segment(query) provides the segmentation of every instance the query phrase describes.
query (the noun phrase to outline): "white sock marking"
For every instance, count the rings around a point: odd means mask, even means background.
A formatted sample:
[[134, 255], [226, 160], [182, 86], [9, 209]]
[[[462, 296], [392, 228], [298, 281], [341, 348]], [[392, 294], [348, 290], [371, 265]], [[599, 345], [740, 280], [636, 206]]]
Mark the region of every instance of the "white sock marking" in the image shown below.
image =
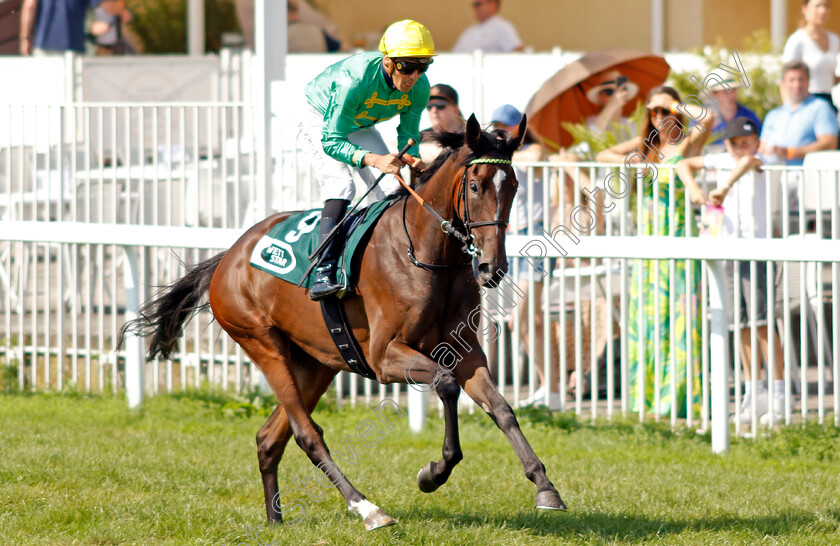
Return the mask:
[[363, 520], [367, 518], [369, 514], [379, 509], [380, 508], [366, 499], [361, 500], [363, 501], [351, 501], [348, 510], [356, 514], [361, 516]]

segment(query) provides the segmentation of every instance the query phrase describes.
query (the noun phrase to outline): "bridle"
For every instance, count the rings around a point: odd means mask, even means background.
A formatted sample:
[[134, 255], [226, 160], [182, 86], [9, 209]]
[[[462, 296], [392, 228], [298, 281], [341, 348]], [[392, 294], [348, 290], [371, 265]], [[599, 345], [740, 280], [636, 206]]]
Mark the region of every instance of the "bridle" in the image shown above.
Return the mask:
[[[494, 220], [471, 222], [467, 194], [467, 181], [469, 169], [472, 165], [483, 164], [511, 165], [512, 161], [508, 159], [494, 158], [477, 158], [472, 160], [465, 166], [458, 193], [463, 204], [463, 214], [459, 215], [460, 202], [455, 204], [455, 219], [452, 221], [446, 220], [420, 198], [404, 181], [400, 180], [410, 193], [416, 199], [439, 221], [442, 231], [456, 238], [463, 244], [462, 251], [469, 255], [471, 259], [467, 262], [459, 264], [430, 264], [422, 262], [416, 259], [413, 243], [408, 231], [406, 221], [406, 206], [409, 199], [405, 199], [403, 209], [403, 227], [409, 243], [408, 254], [411, 263], [420, 268], [432, 270], [467, 267], [472, 266], [472, 258], [477, 257], [479, 252], [473, 244], [474, 238], [472, 228], [487, 226], [496, 226], [506, 230], [507, 222], [502, 220]], [[452, 225], [454, 220], [463, 225], [466, 233], [462, 232]]]

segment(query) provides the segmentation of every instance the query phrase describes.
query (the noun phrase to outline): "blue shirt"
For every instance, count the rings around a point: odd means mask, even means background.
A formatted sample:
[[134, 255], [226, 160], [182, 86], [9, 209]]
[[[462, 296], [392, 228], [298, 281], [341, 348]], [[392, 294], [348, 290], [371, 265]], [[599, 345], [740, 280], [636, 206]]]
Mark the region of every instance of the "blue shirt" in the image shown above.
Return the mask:
[[[797, 108], [792, 109], [786, 104], [772, 110], [766, 116], [761, 134], [761, 142], [767, 141], [770, 145], [788, 148], [806, 146], [816, 141], [818, 135], [838, 135], [838, 123], [836, 115], [830, 105], [824, 100], [810, 95]], [[803, 158], [786, 160], [788, 165], [802, 165]]]
[[[761, 131], [762, 125], [756, 114], [750, 109], [737, 102], [737, 107], [733, 119], [739, 117], [746, 117], [755, 123], [758, 130]], [[724, 140], [722, 137], [728, 123], [722, 119], [712, 128], [712, 133], [717, 133], [721, 135], [721, 137], [710, 144], [724, 144]]]
[[85, 49], [85, 24], [86, 12], [88, 8], [98, 6], [101, 0], [39, 0], [35, 28], [33, 47], [53, 51], [66, 51], [70, 50], [83, 53]]

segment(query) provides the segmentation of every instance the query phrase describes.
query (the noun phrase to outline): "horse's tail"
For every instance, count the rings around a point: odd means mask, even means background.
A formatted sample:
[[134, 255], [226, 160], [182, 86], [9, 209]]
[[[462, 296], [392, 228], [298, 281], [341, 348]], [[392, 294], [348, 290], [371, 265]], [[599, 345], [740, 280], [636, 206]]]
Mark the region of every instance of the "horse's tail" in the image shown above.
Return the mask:
[[159, 355], [168, 360], [177, 347], [177, 339], [181, 336], [186, 322], [196, 313], [209, 305], [209, 303], [198, 304], [208, 290], [214, 273], [226, 252], [223, 252], [195, 266], [182, 278], [163, 288], [150, 300], [145, 303], [138, 311], [139, 317], [126, 323], [120, 331], [117, 346], [121, 346], [126, 333], [131, 333], [140, 337], [152, 336], [151, 342], [147, 355], [147, 360], [152, 360]]

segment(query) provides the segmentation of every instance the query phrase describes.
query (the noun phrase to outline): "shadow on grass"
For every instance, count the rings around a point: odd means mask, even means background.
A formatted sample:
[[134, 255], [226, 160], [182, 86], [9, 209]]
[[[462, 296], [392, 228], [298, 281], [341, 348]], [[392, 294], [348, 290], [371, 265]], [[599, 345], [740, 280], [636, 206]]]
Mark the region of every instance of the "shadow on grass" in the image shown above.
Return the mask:
[[485, 527], [491, 525], [498, 528], [527, 531], [536, 536], [551, 536], [568, 539], [599, 539], [603, 541], [620, 540], [634, 542], [643, 542], [669, 535], [676, 536], [686, 532], [711, 533], [737, 532], [754, 535], [759, 539], [766, 537], [785, 537], [799, 533], [806, 528], [816, 533], [834, 533], [840, 526], [840, 509], [831, 509], [820, 515], [806, 512], [790, 510], [764, 516], [740, 517], [732, 516], [700, 517], [692, 519], [651, 518], [635, 514], [594, 512], [576, 513], [572, 512], [524, 511], [503, 516], [469, 509], [456, 513], [440, 508], [402, 510], [392, 510], [391, 515], [399, 521], [418, 520], [431, 520], [446, 521], [454, 529], [472, 525]]

